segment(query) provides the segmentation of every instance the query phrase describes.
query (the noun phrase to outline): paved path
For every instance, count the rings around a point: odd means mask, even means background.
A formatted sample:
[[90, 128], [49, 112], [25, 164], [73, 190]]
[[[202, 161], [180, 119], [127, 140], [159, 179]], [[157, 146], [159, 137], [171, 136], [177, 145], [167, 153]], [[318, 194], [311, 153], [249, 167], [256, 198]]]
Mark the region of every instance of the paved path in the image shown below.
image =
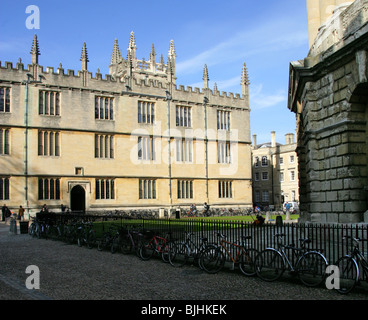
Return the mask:
[[[278, 282], [267, 283], [255, 277], [247, 278], [237, 271], [227, 271], [212, 275], [207, 274], [192, 266], [187, 266], [177, 269], [157, 259], [142, 261], [137, 257], [133, 255], [112, 254], [108, 251], [100, 252], [96, 249], [89, 249], [50, 240], [36, 239], [24, 234], [9, 234], [9, 226], [0, 222], [0, 300], [134, 300], [159, 300], [163, 301], [174, 300], [193, 300], [197, 301], [202, 300], [340, 300], [368, 300], [368, 289], [356, 290], [351, 294], [344, 296], [324, 288], [308, 288], [287, 276]], [[30, 265], [36, 265], [40, 272], [40, 290], [30, 290], [26, 288], [25, 283], [30, 274], [26, 274], [26, 268]]]

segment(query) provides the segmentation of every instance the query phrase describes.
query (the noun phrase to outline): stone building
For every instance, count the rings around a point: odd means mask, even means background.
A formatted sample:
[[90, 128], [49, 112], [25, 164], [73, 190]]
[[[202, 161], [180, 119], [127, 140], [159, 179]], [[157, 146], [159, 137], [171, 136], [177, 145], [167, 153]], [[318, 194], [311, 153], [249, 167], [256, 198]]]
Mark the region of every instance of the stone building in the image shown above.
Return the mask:
[[[367, 177], [367, 155], [368, 81], [367, 55], [368, 41], [368, 0], [358, 0], [342, 4], [331, 0], [318, 2], [331, 9], [331, 15], [325, 17], [315, 39], [311, 33], [312, 43], [308, 56], [304, 59], [290, 63], [288, 108], [296, 114], [297, 123], [299, 174], [300, 203], [302, 212], [301, 221], [307, 221], [329, 223], [353, 223], [363, 221], [367, 205], [368, 182]], [[308, 17], [311, 22], [316, 12], [308, 11]], [[307, 2], [309, 10], [315, 1], [311, 0]]]
[[299, 201], [298, 184], [298, 170], [297, 163], [296, 144], [294, 134], [290, 133], [285, 135], [285, 144], [276, 143], [276, 134], [273, 130], [271, 133], [271, 142], [258, 144], [256, 135], [253, 135], [252, 156], [253, 184], [253, 203], [263, 206], [268, 206], [273, 205], [275, 210], [281, 210], [283, 202], [290, 201]]
[[15, 209], [21, 205], [31, 212], [38, 211], [44, 203], [55, 212], [63, 205], [73, 210], [117, 210], [133, 208], [150, 208], [154, 209], [208, 203], [215, 207], [230, 206], [250, 207], [252, 203], [251, 178], [251, 152], [249, 96], [247, 71], [244, 63], [241, 80], [242, 94], [219, 92], [216, 86], [213, 91], [209, 87], [208, 67], [204, 66], [203, 89], [177, 86], [175, 69], [176, 55], [173, 41], [171, 41], [166, 64], [163, 55], [158, 63], [153, 45], [148, 59], [137, 60], [135, 38], [132, 31], [126, 58], [122, 57], [117, 39], [114, 44], [108, 74], [103, 77], [98, 69], [95, 74], [88, 70], [87, 45], [82, 44], [81, 70], [64, 70], [61, 63], [58, 68], [40, 66], [40, 45], [35, 34], [31, 51], [32, 61], [26, 68], [21, 59], [14, 65], [10, 62], [0, 63], [0, 201]]

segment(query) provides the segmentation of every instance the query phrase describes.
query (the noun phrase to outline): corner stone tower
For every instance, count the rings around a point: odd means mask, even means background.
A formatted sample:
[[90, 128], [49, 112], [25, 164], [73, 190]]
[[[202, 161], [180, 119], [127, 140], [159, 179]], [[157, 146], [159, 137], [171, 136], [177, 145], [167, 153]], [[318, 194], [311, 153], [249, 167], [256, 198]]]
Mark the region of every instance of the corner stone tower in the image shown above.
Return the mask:
[[335, 10], [340, 7], [346, 7], [354, 1], [342, 0], [307, 0], [307, 9], [308, 23], [309, 43], [309, 47], [312, 46], [317, 35], [320, 27], [322, 25], [326, 22], [328, 18], [332, 16], [334, 11]]

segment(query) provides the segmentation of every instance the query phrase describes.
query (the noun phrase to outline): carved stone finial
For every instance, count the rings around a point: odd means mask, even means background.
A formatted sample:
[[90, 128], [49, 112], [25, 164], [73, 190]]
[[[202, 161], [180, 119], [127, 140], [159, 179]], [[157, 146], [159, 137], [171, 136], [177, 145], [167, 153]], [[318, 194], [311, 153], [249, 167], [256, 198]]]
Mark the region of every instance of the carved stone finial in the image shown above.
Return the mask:
[[38, 58], [40, 54], [39, 45], [37, 37], [37, 36], [35, 33], [31, 50], [32, 58], [32, 64], [38, 64]]
[[209, 80], [207, 65], [205, 63], [204, 70], [203, 78], [204, 82], [204, 88], [208, 88]]
[[246, 65], [246, 63], [243, 64], [242, 74], [241, 81], [241, 85], [248, 85], [250, 84], [249, 80], [248, 73]]
[[119, 63], [121, 58], [121, 53], [119, 48], [118, 41], [119, 40], [115, 39], [113, 49], [110, 65], [111, 63], [111, 65]]
[[81, 69], [82, 71], [86, 71], [87, 69], [87, 62], [89, 62], [88, 57], [86, 45], [85, 41], [83, 44], [81, 57], [80, 61], [82, 62], [81, 65]]

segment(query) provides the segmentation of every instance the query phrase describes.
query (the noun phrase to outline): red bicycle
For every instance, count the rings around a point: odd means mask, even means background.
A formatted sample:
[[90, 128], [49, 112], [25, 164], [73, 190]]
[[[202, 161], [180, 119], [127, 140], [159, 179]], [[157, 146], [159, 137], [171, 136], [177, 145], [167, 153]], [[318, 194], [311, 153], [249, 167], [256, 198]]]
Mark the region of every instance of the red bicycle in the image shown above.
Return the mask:
[[149, 260], [154, 254], [161, 255], [163, 261], [165, 262], [169, 262], [169, 258], [168, 257], [170, 250], [172, 250], [172, 246], [175, 244], [169, 240], [170, 236], [170, 233], [167, 233], [164, 237], [154, 234], [152, 238], [148, 239], [148, 241], [144, 241], [141, 246], [139, 252], [139, 254], [142, 260]]

